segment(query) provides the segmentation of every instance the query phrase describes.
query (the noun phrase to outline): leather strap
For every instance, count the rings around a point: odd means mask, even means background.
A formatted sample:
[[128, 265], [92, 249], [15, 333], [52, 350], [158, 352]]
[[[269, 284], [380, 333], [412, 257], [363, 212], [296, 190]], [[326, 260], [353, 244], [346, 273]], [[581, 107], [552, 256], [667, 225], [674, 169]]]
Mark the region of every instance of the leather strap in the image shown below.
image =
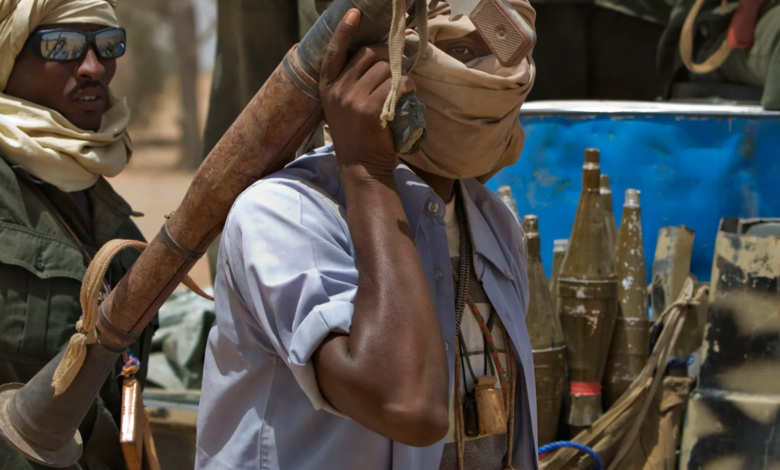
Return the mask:
[[98, 306], [98, 317], [96, 326], [99, 332], [98, 341], [106, 348], [113, 352], [120, 353], [124, 352], [127, 348], [135, 342], [139, 336], [139, 334], [128, 333], [115, 326], [106, 315], [105, 315], [102, 304]]
[[170, 249], [175, 254], [181, 258], [186, 260], [195, 261], [199, 260], [206, 252], [195, 252], [187, 250], [174, 240], [167, 229], [167, 221], [162, 227], [160, 233], [160, 237], [166, 247]]
[[728, 58], [732, 51], [727, 38], [725, 39], [714, 53], [702, 63], [697, 63], [693, 62], [693, 54], [694, 30], [697, 17], [701, 9], [704, 4], [705, 0], [696, 0], [688, 14], [682, 28], [679, 45], [679, 52], [684, 65], [690, 71], [696, 74], [705, 74], [713, 71], [719, 68]]

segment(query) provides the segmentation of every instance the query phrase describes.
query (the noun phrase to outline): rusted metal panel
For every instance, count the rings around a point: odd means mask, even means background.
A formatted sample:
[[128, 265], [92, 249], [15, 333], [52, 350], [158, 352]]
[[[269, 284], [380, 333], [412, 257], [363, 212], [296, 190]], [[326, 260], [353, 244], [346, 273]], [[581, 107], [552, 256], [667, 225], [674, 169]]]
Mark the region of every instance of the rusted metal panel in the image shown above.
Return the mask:
[[710, 303], [705, 331], [699, 386], [691, 397], [683, 436], [681, 468], [686, 470], [717, 469], [780, 469], [780, 219], [723, 219], [716, 243], [712, 272]]

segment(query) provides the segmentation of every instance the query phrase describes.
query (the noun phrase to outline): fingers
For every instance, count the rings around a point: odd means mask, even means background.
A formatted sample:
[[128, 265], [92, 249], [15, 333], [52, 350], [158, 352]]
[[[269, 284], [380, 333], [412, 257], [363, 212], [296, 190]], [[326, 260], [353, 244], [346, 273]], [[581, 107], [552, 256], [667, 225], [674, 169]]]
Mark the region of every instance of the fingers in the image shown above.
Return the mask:
[[387, 62], [380, 61], [374, 64], [361, 78], [359, 83], [365, 94], [369, 95], [386, 81], [392, 78], [390, 66]]
[[[412, 78], [402, 75], [397, 96], [401, 97], [407, 94], [416, 92], [416, 86]], [[392, 87], [392, 78], [388, 78], [376, 87], [371, 94], [372, 97], [378, 95], [384, 99], [389, 93]]]
[[351, 40], [358, 26], [360, 18], [360, 11], [354, 8], [348, 11], [337, 27], [330, 41], [325, 53], [320, 73], [320, 87], [329, 87], [335, 82], [346, 64], [348, 51]]
[[348, 64], [344, 72], [344, 77], [347, 81], [352, 82], [360, 80], [363, 75], [369, 71], [373, 66], [379, 62], [389, 62], [389, 51], [386, 45], [377, 45], [362, 48], [357, 51]]

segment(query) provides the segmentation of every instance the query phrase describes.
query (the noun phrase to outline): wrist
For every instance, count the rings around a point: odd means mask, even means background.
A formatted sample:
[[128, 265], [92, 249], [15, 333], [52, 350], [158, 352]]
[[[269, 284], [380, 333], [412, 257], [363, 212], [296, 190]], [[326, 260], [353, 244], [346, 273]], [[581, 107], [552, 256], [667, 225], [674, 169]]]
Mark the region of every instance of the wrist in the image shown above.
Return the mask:
[[388, 186], [395, 190], [395, 183], [393, 169], [377, 167], [372, 165], [367, 165], [363, 163], [355, 163], [347, 165], [341, 165], [342, 182], [347, 190], [365, 188], [371, 188], [378, 184], [384, 186]]

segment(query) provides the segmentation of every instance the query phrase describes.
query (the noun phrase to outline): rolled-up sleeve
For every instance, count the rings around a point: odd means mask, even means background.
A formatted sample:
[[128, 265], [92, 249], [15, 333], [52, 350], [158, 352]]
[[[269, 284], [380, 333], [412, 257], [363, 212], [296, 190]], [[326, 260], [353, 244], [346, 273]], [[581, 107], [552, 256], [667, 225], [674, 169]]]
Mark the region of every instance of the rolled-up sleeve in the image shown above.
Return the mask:
[[265, 343], [270, 344], [290, 369], [315, 408], [339, 414], [320, 394], [311, 357], [326, 337], [332, 333], [349, 334], [354, 310], [353, 302], [357, 289], [358, 274], [344, 216], [334, 200], [306, 184], [294, 180], [272, 179], [259, 182], [242, 195], [231, 210], [223, 236], [225, 263], [241, 300], [256, 322]]

